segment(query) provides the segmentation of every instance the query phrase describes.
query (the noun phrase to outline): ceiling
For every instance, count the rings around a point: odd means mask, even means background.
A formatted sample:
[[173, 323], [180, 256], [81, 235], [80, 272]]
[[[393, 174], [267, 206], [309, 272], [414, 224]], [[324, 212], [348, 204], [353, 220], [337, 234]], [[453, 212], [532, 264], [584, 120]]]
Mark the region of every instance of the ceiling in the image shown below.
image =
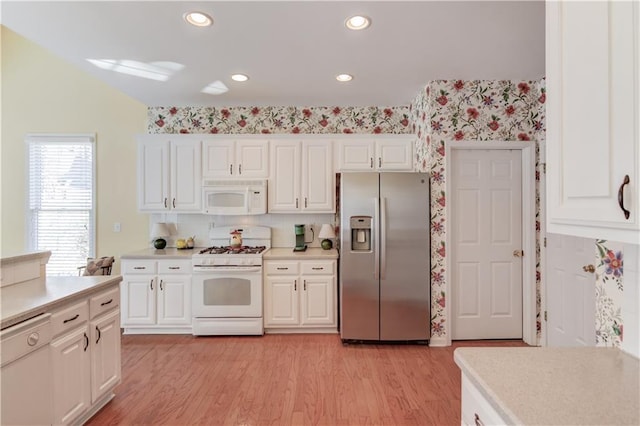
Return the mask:
[[[0, 13], [2, 24], [108, 84], [149, 106], [407, 106], [428, 81], [438, 79], [540, 79], [544, 74], [544, 1], [328, 1], [140, 1], [35, 2], [2, 0]], [[86, 59], [132, 60], [146, 63], [171, 62], [184, 66], [164, 82], [116, 72], [95, 66]], [[193, 27], [182, 20], [183, 13], [193, 10], [205, 12], [213, 17], [214, 25], [203, 28]], [[362, 31], [349, 31], [344, 24], [346, 18], [355, 14], [367, 15], [372, 21], [371, 27]], [[201, 89], [218, 79], [230, 89], [218, 96], [201, 93]], [[342, 72], [354, 75], [352, 82], [338, 83], [334, 77]], [[230, 79], [232, 73], [245, 73], [251, 78], [240, 84]]]

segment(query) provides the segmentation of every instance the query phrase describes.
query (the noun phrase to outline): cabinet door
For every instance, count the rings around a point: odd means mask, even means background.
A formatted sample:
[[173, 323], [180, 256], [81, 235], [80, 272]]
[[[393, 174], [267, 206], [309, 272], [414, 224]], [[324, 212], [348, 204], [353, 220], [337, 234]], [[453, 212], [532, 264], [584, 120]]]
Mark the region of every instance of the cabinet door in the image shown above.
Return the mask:
[[70, 424], [87, 410], [91, 404], [89, 335], [86, 323], [83, 327], [78, 328], [57, 339], [51, 343], [51, 348], [53, 379], [53, 411], [54, 415], [53, 424]]
[[270, 155], [271, 157], [270, 165], [271, 169], [268, 192], [269, 204], [269, 212], [298, 212], [300, 209], [300, 197], [301, 141], [277, 141], [271, 143]]
[[[635, 2], [547, 2], [546, 32], [547, 142], [547, 176], [548, 232], [617, 240], [637, 243], [640, 233], [627, 231], [640, 229], [638, 170], [639, 165], [637, 128], [640, 115], [637, 100], [640, 90], [637, 79], [640, 48], [637, 42], [639, 7]], [[627, 220], [618, 203], [619, 192], [627, 174], [632, 182], [621, 191], [625, 206], [631, 213]]]
[[287, 326], [299, 324], [298, 278], [289, 276], [266, 276], [265, 285], [264, 311], [265, 317], [265, 326]]
[[157, 325], [187, 325], [191, 324], [191, 280], [190, 276], [174, 275], [160, 275], [157, 293]]
[[332, 158], [332, 146], [329, 141], [305, 141], [303, 145], [302, 154], [303, 158], [302, 165], [302, 193], [301, 210], [306, 213], [325, 212], [335, 212], [335, 174], [333, 173]]
[[302, 276], [301, 313], [301, 325], [305, 326], [332, 325], [336, 325], [335, 294], [335, 280], [333, 276]]
[[232, 177], [234, 174], [233, 170], [235, 158], [235, 145], [234, 141], [215, 140], [206, 140], [202, 142], [202, 174], [204, 178], [223, 178]]
[[252, 140], [246, 141], [236, 141], [237, 175], [244, 178], [264, 178], [268, 177], [269, 170], [268, 165], [269, 161], [268, 141]]
[[398, 140], [376, 140], [376, 167], [381, 171], [408, 171], [413, 169], [413, 144], [411, 140], [402, 138]]
[[157, 278], [153, 275], [125, 275], [121, 284], [121, 297], [122, 323], [124, 326], [137, 325], [150, 325], [155, 324], [156, 318], [156, 314], [155, 310], [156, 306], [155, 295], [157, 284]]
[[138, 209], [141, 211], [160, 211], [169, 209], [170, 177], [169, 169], [170, 161], [170, 153], [168, 140], [149, 139], [138, 142]]
[[121, 365], [120, 363], [121, 357], [120, 311], [116, 309], [90, 322], [91, 368], [91, 389], [92, 403], [94, 403], [121, 381]]
[[171, 141], [171, 209], [178, 212], [200, 212], [202, 204], [201, 176], [201, 154], [200, 141]]
[[348, 140], [350, 141], [341, 140], [336, 143], [338, 151], [337, 159], [338, 157], [338, 171], [370, 171], [374, 169], [375, 144], [373, 140]]

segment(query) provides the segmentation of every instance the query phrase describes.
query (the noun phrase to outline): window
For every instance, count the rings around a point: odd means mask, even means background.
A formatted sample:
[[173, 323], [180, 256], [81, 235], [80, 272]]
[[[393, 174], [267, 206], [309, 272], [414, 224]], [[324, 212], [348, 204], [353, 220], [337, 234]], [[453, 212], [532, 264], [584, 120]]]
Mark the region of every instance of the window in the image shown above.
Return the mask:
[[85, 265], [87, 257], [93, 257], [95, 250], [95, 180], [94, 135], [27, 135], [28, 183], [28, 249], [33, 250], [50, 250], [52, 254], [47, 267], [47, 275], [76, 275], [78, 266]]

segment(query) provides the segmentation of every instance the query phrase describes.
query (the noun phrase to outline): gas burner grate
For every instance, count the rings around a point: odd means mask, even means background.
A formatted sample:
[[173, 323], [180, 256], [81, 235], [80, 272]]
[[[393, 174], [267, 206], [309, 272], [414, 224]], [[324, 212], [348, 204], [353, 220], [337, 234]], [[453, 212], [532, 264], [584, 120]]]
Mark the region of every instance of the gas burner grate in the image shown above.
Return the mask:
[[212, 247], [206, 248], [200, 251], [199, 254], [254, 254], [258, 254], [262, 252], [266, 249], [266, 246], [251, 246], [233, 247], [229, 246], [221, 247], [214, 246]]

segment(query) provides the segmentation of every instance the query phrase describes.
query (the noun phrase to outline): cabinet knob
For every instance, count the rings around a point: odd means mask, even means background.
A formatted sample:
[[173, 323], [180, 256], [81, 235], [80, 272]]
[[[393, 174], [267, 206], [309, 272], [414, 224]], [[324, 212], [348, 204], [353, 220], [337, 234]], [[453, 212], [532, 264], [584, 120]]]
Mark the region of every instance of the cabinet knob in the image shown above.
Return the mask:
[[516, 257], [523, 257], [524, 254], [523, 250], [514, 250], [513, 252], [513, 256]]
[[595, 266], [592, 264], [587, 265], [583, 266], [583, 270], [586, 272], [590, 273], [594, 273], [595, 271]]

